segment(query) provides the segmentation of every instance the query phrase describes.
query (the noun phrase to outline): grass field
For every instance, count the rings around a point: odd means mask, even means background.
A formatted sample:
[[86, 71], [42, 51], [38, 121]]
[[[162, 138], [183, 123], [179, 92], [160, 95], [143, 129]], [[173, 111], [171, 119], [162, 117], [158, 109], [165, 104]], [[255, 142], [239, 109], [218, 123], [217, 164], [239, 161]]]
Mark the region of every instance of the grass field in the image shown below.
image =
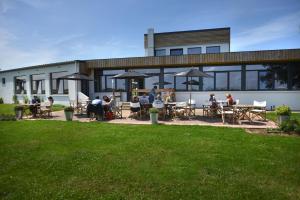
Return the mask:
[[284, 136], [255, 135], [247, 134], [241, 129], [192, 126], [144, 125], [117, 125], [102, 123], [91, 123], [48, 121], [19, 121], [17, 122], [0, 122], [0, 199], [300, 199], [300, 137]]
[[[0, 104], [0, 114], [12, 114], [16, 113], [14, 111], [14, 107], [17, 105], [13, 104]], [[63, 110], [64, 108], [64, 106], [63, 105], [55, 104], [52, 106], [52, 110], [55, 111]]]

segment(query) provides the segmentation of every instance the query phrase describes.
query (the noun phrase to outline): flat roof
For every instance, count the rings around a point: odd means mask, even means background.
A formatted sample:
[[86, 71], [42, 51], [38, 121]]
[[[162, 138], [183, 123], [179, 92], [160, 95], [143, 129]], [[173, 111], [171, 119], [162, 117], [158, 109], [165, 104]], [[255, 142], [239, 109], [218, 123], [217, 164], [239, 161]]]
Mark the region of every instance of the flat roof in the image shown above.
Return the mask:
[[177, 56], [162, 56], [140, 57], [115, 58], [105, 59], [76, 60], [60, 62], [51, 63], [25, 67], [5, 70], [0, 71], [0, 73], [12, 71], [23, 70], [43, 67], [54, 66], [73, 63], [78, 62], [82, 63], [86, 68], [92, 69], [96, 68], [109, 69], [131, 68], [156, 67], [170, 67], [193, 66], [216, 65], [237, 65], [242, 64], [269, 63], [292, 62], [300, 62], [300, 48], [298, 49], [287, 49], [273, 50], [251, 51], [229, 52], [210, 54], [181, 55]]

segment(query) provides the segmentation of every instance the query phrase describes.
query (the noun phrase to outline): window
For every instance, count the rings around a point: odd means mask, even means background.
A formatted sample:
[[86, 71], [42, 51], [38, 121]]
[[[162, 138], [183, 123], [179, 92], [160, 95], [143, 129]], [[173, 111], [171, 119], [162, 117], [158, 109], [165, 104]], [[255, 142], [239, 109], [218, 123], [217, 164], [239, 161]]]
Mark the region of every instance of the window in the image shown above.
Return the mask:
[[155, 56], [165, 56], [166, 54], [166, 50], [164, 49], [157, 49], [159, 50], [155, 50]]
[[274, 65], [270, 66], [270, 73], [274, 72], [274, 89], [284, 90], [287, 89], [288, 85], [288, 66], [286, 65]]
[[246, 71], [246, 90], [257, 90], [258, 88], [258, 72], [256, 71]]
[[149, 89], [153, 88], [154, 84], [154, 83], [158, 83], [159, 81], [160, 69], [158, 68], [154, 69], [135, 69], [134, 71], [144, 74], [149, 75], [149, 77], [144, 79], [144, 87], [145, 89]]
[[18, 76], [20, 77], [15, 77], [15, 93], [18, 94], [25, 94], [27, 93], [26, 88], [26, 76]]
[[[203, 78], [203, 90], [206, 91], [210, 91], [214, 90], [214, 78]], [[205, 72], [205, 73], [214, 77], [214, 72]]]
[[4, 78], [2, 78], [2, 86], [5, 86], [6, 82], [6, 79]]
[[68, 84], [68, 80], [59, 79], [60, 77], [65, 76], [69, 74], [69, 72], [54, 72], [56, 73], [51, 73], [51, 79], [50, 77], [51, 83], [51, 93], [54, 94], [68, 94], [69, 92]]
[[209, 46], [207, 47], [206, 48], [206, 53], [220, 53], [220, 46]]
[[229, 90], [241, 90], [241, 72], [229, 72]]
[[[112, 90], [121, 91], [125, 91], [125, 85], [126, 83], [124, 79], [113, 79], [113, 75], [114, 76], [118, 74], [125, 73], [125, 70], [103, 70], [103, 75], [99, 77], [101, 77], [101, 91], [114, 91]], [[100, 86], [99, 87], [100, 89]]]
[[181, 48], [179, 49], [170, 49], [170, 55], [173, 56], [179, 55], [183, 55], [183, 49]]
[[272, 74], [267, 71], [260, 71], [258, 72], [259, 76], [259, 89], [262, 90], [272, 89], [273, 87]]
[[44, 74], [40, 74], [38, 75], [31, 75], [31, 88], [32, 94], [45, 94], [45, 76]]
[[228, 76], [226, 72], [217, 72], [215, 75], [216, 90], [228, 90]]
[[201, 54], [201, 47], [195, 47], [193, 48], [188, 48], [188, 54]]
[[294, 90], [299, 90], [300, 88], [300, 66], [298, 65], [299, 66], [295, 65], [292, 65], [290, 66], [291, 72], [290, 71], [291, 77], [291, 89]]

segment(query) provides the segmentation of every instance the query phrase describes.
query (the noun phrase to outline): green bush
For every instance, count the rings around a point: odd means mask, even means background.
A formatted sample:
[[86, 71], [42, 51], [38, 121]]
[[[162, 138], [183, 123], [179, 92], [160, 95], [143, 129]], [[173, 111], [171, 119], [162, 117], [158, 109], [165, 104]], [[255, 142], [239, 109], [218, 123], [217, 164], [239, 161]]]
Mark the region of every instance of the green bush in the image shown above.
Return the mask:
[[279, 115], [286, 115], [290, 116], [291, 114], [291, 110], [289, 106], [283, 105], [276, 108], [276, 114]]
[[159, 113], [159, 110], [156, 108], [150, 108], [149, 111], [151, 113]]
[[16, 121], [16, 119], [15, 115], [7, 114], [0, 114], [0, 121]]
[[295, 129], [294, 131], [299, 134], [300, 134], [300, 125], [298, 124]]
[[29, 103], [29, 101], [28, 96], [23, 96], [23, 100], [25, 104]]
[[69, 107], [64, 108], [64, 111], [67, 112], [74, 112], [74, 108], [69, 106]]
[[0, 99], [0, 104], [4, 104], [3, 98], [1, 96]]
[[19, 104], [19, 103], [18, 99], [16, 95], [13, 95], [12, 101], [13, 99], [14, 104]]
[[282, 130], [284, 132], [291, 132], [296, 130], [296, 128], [297, 130], [299, 126], [299, 122], [296, 120], [289, 120], [282, 122], [282, 124], [280, 126], [280, 130]]

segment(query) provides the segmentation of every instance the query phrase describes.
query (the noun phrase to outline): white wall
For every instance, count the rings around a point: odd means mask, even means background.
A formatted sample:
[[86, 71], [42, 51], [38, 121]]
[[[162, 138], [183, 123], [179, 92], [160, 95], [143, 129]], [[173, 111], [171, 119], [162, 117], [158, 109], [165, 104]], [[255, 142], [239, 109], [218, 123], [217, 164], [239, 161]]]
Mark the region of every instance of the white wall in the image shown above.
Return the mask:
[[[18, 99], [22, 101], [24, 96], [28, 96], [29, 100], [34, 96], [31, 95], [30, 84], [30, 75], [35, 74], [46, 74], [45, 85], [45, 95], [40, 94], [36, 95], [45, 99], [51, 95], [54, 99], [54, 104], [61, 104], [68, 105], [70, 97], [74, 99], [75, 89], [75, 81], [68, 81], [69, 90], [69, 94], [63, 95], [64, 94], [52, 95], [50, 92], [50, 73], [57, 72], [66, 71], [71, 74], [76, 72], [75, 62], [70, 64], [66, 64], [54, 66], [48, 66], [36, 68], [28, 69], [23, 69], [11, 71], [3, 72], [0, 71], [0, 95], [4, 100], [5, 103], [13, 103], [12, 98], [14, 94], [14, 77], [19, 76], [26, 76], [27, 94], [21, 95], [17, 95]], [[2, 86], [2, 78], [6, 78], [6, 84]]]
[[222, 43], [220, 44], [204, 44], [194, 45], [178, 46], [171, 46], [165, 47], [155, 48], [155, 50], [165, 49], [166, 51], [166, 55], [170, 55], [170, 49], [184, 48], [183, 49], [183, 54], [188, 54], [188, 48], [198, 47], [202, 47], [201, 48], [202, 53], [206, 53], [206, 47], [211, 46], [220, 46], [220, 52], [229, 52], [230, 50], [230, 48], [229, 43]]
[[[266, 100], [267, 102], [267, 107], [269, 110], [271, 106], [287, 105], [291, 107], [292, 110], [300, 110], [300, 92], [298, 91], [227, 91], [229, 92], [223, 91], [208, 91], [206, 92], [192, 92], [192, 99], [196, 100], [197, 107], [201, 107], [209, 98], [210, 93], [214, 93], [218, 101], [219, 100], [224, 100], [226, 99], [225, 94], [228, 93], [232, 94], [233, 98], [236, 99], [240, 99], [240, 104], [253, 104], [253, 100], [262, 101]], [[190, 92], [176, 92], [176, 100], [179, 101], [187, 101], [189, 98]]]

